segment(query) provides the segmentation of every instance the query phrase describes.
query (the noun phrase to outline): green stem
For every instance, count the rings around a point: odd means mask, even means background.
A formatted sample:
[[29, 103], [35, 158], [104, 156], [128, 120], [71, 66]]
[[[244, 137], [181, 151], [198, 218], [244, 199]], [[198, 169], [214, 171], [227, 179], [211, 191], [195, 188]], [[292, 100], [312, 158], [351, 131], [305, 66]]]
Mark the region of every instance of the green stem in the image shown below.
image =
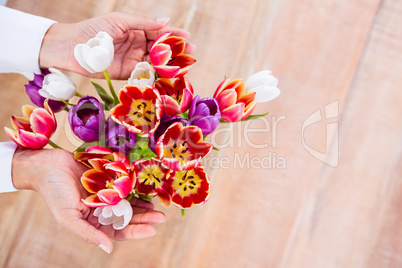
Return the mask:
[[109, 75], [106, 69], [103, 73], [104, 73], [105, 79], [106, 79], [111, 93], [113, 97], [116, 104], [119, 103], [119, 100], [117, 95], [115, 91], [111, 82], [110, 76]]
[[68, 151], [54, 143], [53, 141], [49, 140], [48, 144], [49, 142], [49, 146], [50, 145], [54, 148], [58, 149], [62, 149], [66, 151]]
[[77, 92], [76, 91], [75, 96], [82, 98], [80, 97], [84, 97], [85, 96], [81, 94]]
[[181, 214], [183, 219], [185, 216], [185, 209], [181, 209]]
[[67, 105], [68, 106], [72, 106], [75, 104], [72, 104], [66, 101], [61, 98], [60, 97], [60, 101]]
[[129, 193], [131, 194], [127, 197], [127, 201], [129, 201], [134, 197], [134, 193]]

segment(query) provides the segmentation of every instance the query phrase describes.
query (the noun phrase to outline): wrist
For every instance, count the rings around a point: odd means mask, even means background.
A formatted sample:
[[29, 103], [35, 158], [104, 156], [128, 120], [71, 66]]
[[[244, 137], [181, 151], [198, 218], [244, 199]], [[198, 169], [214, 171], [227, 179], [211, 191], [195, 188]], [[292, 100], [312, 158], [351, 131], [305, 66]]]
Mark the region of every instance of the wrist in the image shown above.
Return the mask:
[[49, 28], [44, 37], [42, 43], [39, 55], [39, 64], [41, 68], [52, 68], [63, 69], [68, 70], [69, 61], [70, 61], [71, 48], [69, 47], [68, 36], [65, 35], [69, 33], [70, 24], [59, 23], [55, 23]]
[[40, 180], [43, 176], [42, 172], [44, 165], [42, 162], [47, 150], [34, 150], [26, 149], [19, 147], [15, 151], [12, 162], [12, 178], [13, 184], [15, 188], [20, 190], [24, 189], [37, 191]]

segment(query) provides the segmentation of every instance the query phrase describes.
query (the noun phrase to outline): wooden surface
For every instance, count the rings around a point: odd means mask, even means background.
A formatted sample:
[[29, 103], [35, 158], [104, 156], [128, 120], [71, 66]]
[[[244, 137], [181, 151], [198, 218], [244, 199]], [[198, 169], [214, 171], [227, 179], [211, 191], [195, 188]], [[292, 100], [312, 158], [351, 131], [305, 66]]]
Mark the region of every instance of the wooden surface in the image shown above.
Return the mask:
[[[7, 6], [64, 22], [73, 22], [114, 11], [120, 11], [157, 17], [171, 17], [171, 25], [184, 28], [192, 33], [191, 41], [199, 47], [196, 53], [197, 63], [190, 72], [189, 77], [198, 93], [203, 97], [211, 95], [224, 76], [245, 78], [261, 69], [271, 69], [280, 82], [281, 96], [272, 102], [260, 104], [254, 113], [270, 112], [268, 119], [236, 125], [230, 132], [224, 131], [214, 136], [216, 143], [226, 148], [211, 156], [222, 160], [220, 169], [210, 161], [206, 163], [212, 181], [211, 196], [207, 204], [193, 209], [182, 220], [178, 209], [163, 210], [167, 216], [167, 222], [157, 227], [157, 236], [144, 240], [116, 242], [113, 254], [108, 255], [58, 226], [39, 195], [24, 191], [0, 195], [0, 267], [254, 267], [300, 267], [304, 268], [347, 267], [402, 267], [402, 27], [402, 2], [398, 0], [282, 0], [241, 0], [103, 1], [92, 0], [70, 1], [9, 0]], [[9, 125], [9, 116], [20, 113], [20, 106], [29, 101], [24, 92], [25, 77], [15, 74], [1, 74], [0, 78], [1, 118], [3, 125]], [[302, 124], [317, 110], [321, 110], [322, 120], [304, 129]], [[73, 76], [81, 92], [91, 92], [89, 81], [78, 76]], [[75, 143], [63, 129], [59, 129], [55, 139], [65, 143]], [[247, 157], [266, 161], [263, 167], [257, 164], [241, 166], [239, 162]], [[335, 101], [335, 118], [325, 118], [325, 107]], [[320, 152], [328, 151], [321, 160], [313, 157], [302, 143]], [[244, 130], [259, 129], [259, 133], [244, 134]], [[7, 140], [6, 134], [0, 133], [1, 140]], [[271, 153], [271, 166], [267, 168], [268, 158]], [[333, 167], [323, 162], [331, 163], [340, 162]], [[339, 128], [325, 128], [331, 124]], [[255, 145], [268, 145], [262, 149]]]

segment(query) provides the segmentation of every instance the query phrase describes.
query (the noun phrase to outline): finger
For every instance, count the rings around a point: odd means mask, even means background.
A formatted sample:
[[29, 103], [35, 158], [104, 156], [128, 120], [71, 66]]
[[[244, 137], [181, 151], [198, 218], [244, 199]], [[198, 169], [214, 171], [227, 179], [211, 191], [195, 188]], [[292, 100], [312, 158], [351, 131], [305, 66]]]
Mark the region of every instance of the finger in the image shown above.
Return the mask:
[[196, 52], [197, 48], [194, 44], [187, 42], [186, 41], [186, 46], [184, 52], [186, 54], [191, 54], [195, 52]]
[[141, 224], [131, 225], [131, 224], [127, 226], [122, 230], [116, 231], [115, 236], [115, 240], [121, 240], [140, 239], [154, 236], [156, 234], [156, 230], [150, 225], [145, 224]]
[[149, 52], [148, 54], [147, 52], [144, 56], [142, 61], [147, 61], [145, 62], [151, 63]]
[[151, 209], [154, 209], [154, 207], [153, 203], [136, 198], [132, 198], [130, 201], [131, 205], [135, 207]]
[[136, 16], [124, 13], [118, 13], [114, 15], [119, 17], [116, 19], [118, 19], [130, 30], [140, 30], [147, 31], [158, 30], [165, 27], [168, 23], [169, 22], [169, 18], [154, 18], [143, 16]]
[[[152, 210], [141, 208], [135, 208], [133, 211], [133, 216], [130, 222], [130, 223], [135, 224], [150, 224], [150, 225], [162, 223], [166, 221], [166, 219], [165, 214], [159, 211]], [[139, 212], [138, 210], [144, 210], [143, 212]]]
[[164, 28], [152, 31], [145, 31], [145, 32], [147, 39], [152, 41], [156, 39], [157, 37], [166, 32], [171, 32], [172, 35], [183, 37], [185, 39], [187, 39], [191, 37], [190, 33], [182, 29], [173, 27], [164, 27]]
[[98, 245], [101, 249], [110, 254], [113, 249], [113, 244], [109, 237], [104, 233], [96, 228], [92, 225], [87, 222], [86, 220], [78, 218], [71, 218], [70, 220], [64, 221], [64, 226], [68, 229], [75, 233], [79, 236], [85, 241], [90, 244]]

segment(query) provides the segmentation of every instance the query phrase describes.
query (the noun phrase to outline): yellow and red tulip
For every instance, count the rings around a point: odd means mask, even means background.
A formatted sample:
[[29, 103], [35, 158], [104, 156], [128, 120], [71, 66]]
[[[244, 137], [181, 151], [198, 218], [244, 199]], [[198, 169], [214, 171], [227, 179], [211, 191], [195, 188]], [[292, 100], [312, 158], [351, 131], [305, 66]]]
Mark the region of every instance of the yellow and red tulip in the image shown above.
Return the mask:
[[111, 110], [111, 116], [114, 121], [125, 126], [129, 132], [137, 134], [141, 133], [143, 137], [148, 137], [153, 134], [159, 124], [160, 118], [162, 113], [160, 96], [156, 89], [149, 87], [144, 88], [146, 89], [141, 89], [135, 86], [131, 86], [127, 85], [120, 90], [119, 95], [120, 103]]
[[88, 207], [100, 207], [117, 204], [124, 198], [130, 194], [136, 182], [135, 173], [130, 169], [128, 169], [124, 163], [119, 161], [113, 162], [103, 159], [90, 159], [89, 162], [93, 168], [93, 169], [88, 170], [82, 175], [81, 180], [82, 185], [88, 192], [93, 194], [82, 200]]
[[184, 75], [188, 72], [190, 68], [196, 61], [193, 57], [184, 54], [186, 44], [184, 38], [176, 36], [170, 36], [171, 32], [166, 32], [158, 37], [153, 43], [150, 48], [150, 58], [154, 68], [158, 75], [164, 78], [170, 78], [179, 77]]
[[219, 85], [215, 92], [214, 97], [217, 100], [221, 114], [221, 119], [227, 122], [234, 122], [245, 119], [250, 116], [256, 105], [255, 96], [256, 92], [251, 92], [247, 93], [244, 81], [241, 79], [236, 79], [232, 81], [228, 78]]
[[36, 108], [27, 104], [22, 107], [22, 112], [24, 117], [19, 117], [11, 116], [11, 122], [14, 129], [15, 130], [5, 127], [5, 131], [10, 138], [18, 145], [25, 148], [40, 149], [47, 145], [51, 136], [52, 136], [55, 131], [57, 127], [57, 124], [55, 116], [52, 110], [49, 106], [47, 101], [45, 101], [44, 108]]
[[166, 205], [167, 207], [170, 203], [171, 196], [161, 187], [166, 181], [169, 177], [172, 171], [164, 166], [162, 164], [161, 160], [157, 158], [153, 158], [149, 159], [142, 159], [138, 160], [134, 163], [133, 168], [134, 172], [136, 173], [137, 179], [136, 189], [138, 193], [146, 195], [151, 195], [149, 194], [157, 195], [161, 200], [162, 204]]
[[177, 171], [182, 170], [189, 170], [194, 168], [204, 156], [210, 152], [212, 148], [212, 144], [203, 141], [203, 136], [201, 130], [195, 126], [184, 126], [179, 122], [178, 122], [171, 125], [166, 131], [158, 140], [155, 147], [156, 154], [162, 159], [162, 163], [169, 168]]
[[209, 196], [209, 188], [210, 186], [209, 179], [202, 166], [198, 165], [190, 170], [175, 171], [167, 180], [167, 183], [164, 183], [162, 187], [171, 197], [171, 202], [178, 207], [183, 208], [190, 208], [194, 205], [202, 204], [206, 202]]
[[172, 84], [170, 79], [163, 78], [159, 79], [155, 82], [155, 88], [157, 88], [161, 96], [162, 104], [162, 110], [163, 114], [170, 115], [174, 115], [183, 113], [188, 110], [193, 98], [194, 93], [193, 88], [188, 79], [184, 77], [177, 78]]
[[129, 168], [130, 164], [129, 160], [125, 154], [120, 152], [115, 152], [108, 148], [103, 146], [94, 145], [94, 146], [87, 147], [85, 152], [79, 152], [74, 154], [74, 158], [78, 161], [90, 168], [92, 168], [92, 166], [89, 162], [89, 160], [94, 159], [103, 159], [112, 162], [118, 161], [124, 163], [127, 168]]

